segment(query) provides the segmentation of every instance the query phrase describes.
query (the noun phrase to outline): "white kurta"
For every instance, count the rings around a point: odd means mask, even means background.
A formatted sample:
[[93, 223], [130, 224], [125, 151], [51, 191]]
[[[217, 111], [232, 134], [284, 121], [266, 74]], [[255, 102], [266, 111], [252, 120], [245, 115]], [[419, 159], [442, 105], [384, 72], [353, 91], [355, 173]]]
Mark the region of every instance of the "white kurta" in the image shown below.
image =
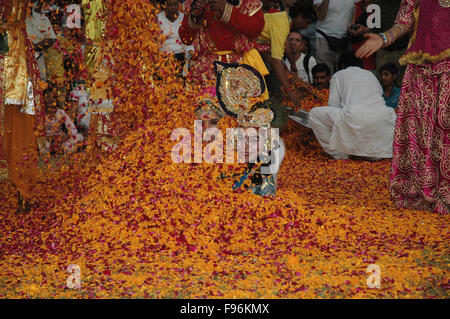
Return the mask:
[[396, 117], [394, 110], [386, 106], [385, 102], [382, 96], [383, 92], [382, 88], [375, 76], [370, 72], [357, 67], [350, 67], [334, 74], [331, 80], [328, 107], [313, 108], [309, 115], [309, 122], [318, 140], [326, 152], [338, 158], [345, 158], [345, 155], [351, 155], [369, 157], [392, 158], [393, 139]]
[[161, 46], [161, 51], [166, 53], [170, 52], [174, 54], [184, 53], [188, 53], [189, 50], [194, 50], [194, 46], [187, 46], [183, 44], [180, 38], [179, 33], [179, 29], [184, 17], [183, 13], [179, 12], [177, 19], [172, 23], [166, 16], [164, 10], [157, 15], [157, 16], [163, 35], [167, 37]]
[[[32, 13], [26, 20], [26, 30], [29, 38], [34, 45], [44, 40], [49, 39], [57, 39], [56, 35], [51, 24], [49, 19], [43, 14], [32, 11]], [[39, 55], [39, 59], [38, 57], [37, 62], [40, 72], [40, 76], [43, 81], [46, 81], [46, 76], [45, 57], [43, 53]]]

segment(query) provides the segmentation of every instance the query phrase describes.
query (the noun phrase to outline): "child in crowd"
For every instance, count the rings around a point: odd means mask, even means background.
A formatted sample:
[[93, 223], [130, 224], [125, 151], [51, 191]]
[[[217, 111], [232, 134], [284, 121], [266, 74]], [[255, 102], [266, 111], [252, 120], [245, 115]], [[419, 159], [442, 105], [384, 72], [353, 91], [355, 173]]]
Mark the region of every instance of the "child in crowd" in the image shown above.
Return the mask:
[[81, 131], [86, 132], [90, 129], [90, 122], [91, 114], [89, 111], [89, 95], [85, 88], [84, 84], [80, 83], [73, 88], [70, 94], [69, 101], [74, 104], [73, 108], [77, 110], [76, 121], [77, 126]]
[[46, 107], [46, 134], [47, 138], [44, 153], [50, 152], [51, 153], [58, 152], [60, 147], [67, 153], [73, 152], [77, 150], [77, 145], [83, 141], [84, 139], [83, 135], [79, 133], [69, 115], [63, 110], [57, 107], [56, 106], [56, 91], [53, 86], [49, 85], [49, 87], [45, 90], [44, 99]]
[[188, 61], [194, 54], [194, 46], [185, 46], [182, 42], [179, 35], [179, 29], [183, 20], [184, 14], [179, 11], [179, 0], [167, 0], [163, 6], [164, 10], [157, 15], [158, 22], [160, 26], [162, 33], [165, 38], [161, 47], [161, 51], [167, 54], [173, 54], [175, 58], [179, 62], [184, 76], [187, 75]]
[[379, 71], [382, 85], [383, 89], [383, 96], [385, 100], [387, 106], [394, 108], [397, 108], [401, 90], [396, 84], [396, 82], [399, 70], [395, 64], [391, 63], [387, 63], [382, 66]]

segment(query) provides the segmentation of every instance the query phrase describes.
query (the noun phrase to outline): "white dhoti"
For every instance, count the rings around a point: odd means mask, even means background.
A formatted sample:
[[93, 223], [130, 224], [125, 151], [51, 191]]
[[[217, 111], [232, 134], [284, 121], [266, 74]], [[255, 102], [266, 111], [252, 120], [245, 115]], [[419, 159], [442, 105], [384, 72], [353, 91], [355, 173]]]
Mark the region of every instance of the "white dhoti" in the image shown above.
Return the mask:
[[393, 138], [396, 116], [392, 108], [387, 107], [382, 96], [382, 88], [373, 74], [368, 71], [355, 67], [350, 67], [333, 75], [330, 85], [330, 91], [329, 106], [313, 108], [310, 112], [308, 121], [317, 139], [325, 151], [336, 159], [344, 159], [351, 155], [365, 157], [388, 158], [392, 157]]
[[335, 159], [348, 159], [348, 154], [343, 153], [330, 147], [330, 143], [332, 132], [333, 127], [335, 122], [339, 120], [341, 115], [341, 109], [334, 107], [316, 107], [311, 110], [309, 114], [308, 122], [316, 137], [321, 146], [327, 154], [331, 155]]

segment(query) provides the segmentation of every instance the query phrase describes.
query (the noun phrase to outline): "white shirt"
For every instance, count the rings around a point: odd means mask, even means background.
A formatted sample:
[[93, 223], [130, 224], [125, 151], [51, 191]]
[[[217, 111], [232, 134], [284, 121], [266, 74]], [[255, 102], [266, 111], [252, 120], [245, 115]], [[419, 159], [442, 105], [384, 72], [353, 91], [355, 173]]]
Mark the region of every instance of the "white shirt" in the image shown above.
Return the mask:
[[363, 156], [374, 156], [386, 158], [392, 157], [392, 149], [396, 115], [393, 109], [386, 106], [383, 96], [383, 91], [378, 79], [369, 71], [356, 67], [350, 67], [334, 74], [330, 83], [330, 94], [328, 104], [329, 106], [342, 108], [342, 110], [334, 120], [330, 142], [330, 148], [348, 154]]
[[168, 53], [178, 54], [181, 53], [185, 53], [185, 47], [182, 42], [179, 36], [179, 29], [181, 25], [184, 15], [183, 13], [179, 12], [177, 19], [173, 22], [167, 19], [164, 10], [157, 15], [160, 27], [163, 32], [163, 35], [166, 36], [166, 40], [164, 42], [161, 47], [161, 51]]
[[[316, 59], [312, 56], [310, 57], [308, 65], [309, 67], [309, 78], [308, 80], [308, 75], [304, 67], [304, 59], [306, 56], [306, 54], [302, 53], [299, 59], [297, 59], [296, 63], [297, 73], [300, 78], [304, 81], [308, 83], [312, 84], [313, 82], [312, 68], [316, 65], [317, 65]], [[290, 71], [291, 69], [291, 65], [288, 59], [285, 59], [285, 64]]]
[[[345, 37], [347, 33], [347, 27], [351, 22], [353, 17], [354, 9], [355, 8], [354, 4], [360, 0], [330, 0], [329, 2], [327, 15], [326, 15], [325, 19], [321, 21], [317, 20], [316, 24], [316, 28], [322, 31], [327, 35], [339, 38]], [[314, 0], [314, 4], [321, 4], [324, 0]], [[316, 35], [317, 38], [324, 38], [321, 34], [317, 32]]]
[[[26, 20], [26, 29], [28, 37], [33, 44], [36, 44], [46, 39], [56, 39], [56, 35], [50, 22], [48, 18], [43, 14], [32, 11], [32, 13]], [[46, 78], [45, 59], [44, 54], [41, 54], [37, 61], [40, 72], [41, 79], [46, 82]]]
[[89, 110], [89, 94], [85, 89], [83, 83], [79, 86], [74, 88], [70, 94], [70, 100], [73, 101], [78, 102], [78, 124], [85, 129], [89, 129], [90, 123], [91, 114]]

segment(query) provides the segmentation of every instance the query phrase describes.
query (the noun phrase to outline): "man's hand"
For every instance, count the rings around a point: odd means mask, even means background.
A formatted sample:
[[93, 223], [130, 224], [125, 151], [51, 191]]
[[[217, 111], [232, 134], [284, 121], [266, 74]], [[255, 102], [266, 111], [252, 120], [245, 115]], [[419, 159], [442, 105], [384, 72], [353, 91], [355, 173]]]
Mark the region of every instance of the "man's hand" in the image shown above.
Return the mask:
[[191, 8], [191, 15], [196, 18], [197, 18], [203, 15], [205, 7], [200, 3], [202, 1], [194, 1]]
[[222, 17], [223, 14], [225, 9], [226, 4], [226, 0], [210, 0], [209, 2], [211, 9], [212, 9], [218, 12], [220, 17]]
[[286, 40], [285, 45], [285, 54], [290, 63], [290, 65], [291, 71], [297, 74], [298, 72], [296, 65], [296, 62], [294, 56], [292, 52], [291, 47], [288, 40]]
[[348, 28], [349, 33], [353, 36], [357, 36], [362, 35], [366, 33], [370, 32], [370, 30], [369, 28], [362, 25], [357, 25], [358, 29], [354, 30], [350, 27], [353, 25], [349, 25]]
[[301, 105], [301, 99], [299, 95], [295, 92], [291, 90], [288, 90], [287, 92], [287, 96], [290, 102], [292, 102], [293, 106], [296, 107], [300, 107]]

